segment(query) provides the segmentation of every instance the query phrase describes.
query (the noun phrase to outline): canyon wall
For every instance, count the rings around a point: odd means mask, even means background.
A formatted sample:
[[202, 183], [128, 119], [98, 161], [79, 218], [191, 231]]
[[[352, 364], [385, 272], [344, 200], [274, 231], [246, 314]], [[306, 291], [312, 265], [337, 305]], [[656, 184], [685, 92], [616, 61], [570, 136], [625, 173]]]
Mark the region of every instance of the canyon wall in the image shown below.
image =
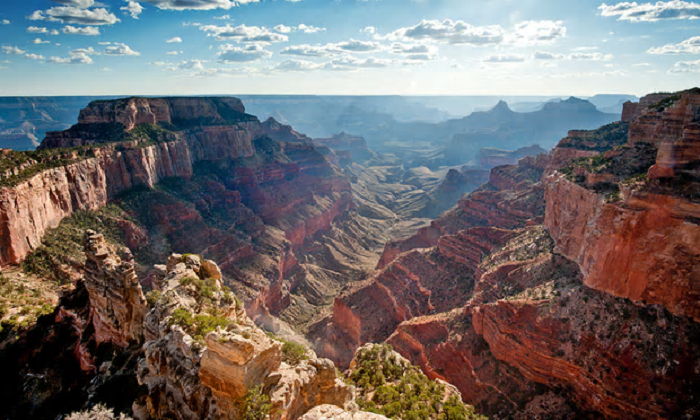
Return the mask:
[[78, 210], [97, 209], [122, 192], [138, 186], [151, 187], [167, 177], [191, 177], [193, 168], [188, 149], [184, 142], [178, 141], [142, 147], [137, 143], [130, 142], [119, 147], [107, 146], [92, 151], [92, 156], [67, 165], [42, 171], [15, 185], [0, 188], [0, 265], [17, 264], [30, 252], [41, 244], [41, 240], [46, 230], [58, 226], [61, 220]]
[[655, 96], [643, 100], [639, 116], [630, 122], [628, 143], [617, 150], [603, 153], [600, 166], [592, 167], [585, 162], [573, 166], [574, 178], [557, 173], [548, 180], [545, 197], [547, 204], [545, 223], [560, 252], [579, 264], [587, 286], [638, 302], [662, 305], [672, 313], [700, 320], [700, 237], [700, 203], [697, 196], [698, 182], [693, 169], [700, 164], [700, 139], [697, 135], [700, 118], [700, 96], [692, 90], [673, 95]]
[[[261, 122], [246, 113], [240, 100], [233, 98], [172, 98], [160, 99], [130, 98], [111, 101], [95, 101], [81, 111], [78, 124], [67, 131], [48, 133], [42, 145], [42, 154], [18, 171], [4, 175], [15, 180], [0, 189], [0, 266], [20, 263], [29, 252], [38, 247], [46, 230], [57, 226], [62, 219], [79, 210], [97, 209], [124, 192], [137, 187], [152, 187], [166, 178], [190, 179], [198, 162], [242, 161], [233, 166], [235, 175], [226, 181], [227, 185], [242, 191], [242, 200], [267, 222], [278, 225], [287, 232], [288, 238], [297, 244], [321, 229], [327, 229], [333, 220], [353, 205], [348, 181], [333, 170], [325, 158], [315, 150], [306, 137], [297, 133], [289, 127], [272, 121]], [[329, 178], [321, 182], [314, 181], [319, 177]], [[56, 164], [61, 158], [65, 165]], [[47, 165], [52, 169], [40, 170]]]
[[522, 159], [518, 165], [494, 167], [488, 183], [460, 200], [458, 208], [444, 214], [411, 238], [387, 244], [378, 270], [337, 298], [333, 314], [310, 331], [319, 352], [343, 365], [354, 348], [370, 341], [386, 341], [431, 377], [451, 382], [480, 412], [500, 418], [575, 418], [588, 415], [610, 418], [675, 418], [698, 415], [698, 348], [700, 287], [699, 178], [695, 171], [700, 162], [697, 133], [699, 92], [693, 90], [674, 94], [652, 95], [626, 107], [625, 120], [590, 131], [574, 130], [548, 155]]

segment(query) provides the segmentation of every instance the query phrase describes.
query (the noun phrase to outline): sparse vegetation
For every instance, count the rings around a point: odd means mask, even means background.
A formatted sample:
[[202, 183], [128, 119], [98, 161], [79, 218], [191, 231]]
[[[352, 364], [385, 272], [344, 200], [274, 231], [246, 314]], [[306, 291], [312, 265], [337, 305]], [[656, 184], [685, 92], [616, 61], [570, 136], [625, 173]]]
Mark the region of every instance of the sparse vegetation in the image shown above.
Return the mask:
[[357, 402], [361, 409], [395, 419], [410, 420], [478, 420], [486, 418], [474, 412], [473, 407], [464, 404], [456, 394], [449, 395], [445, 386], [428, 378], [418, 368], [407, 363], [399, 358], [390, 345], [375, 345], [370, 348], [358, 350], [357, 365], [349, 374], [349, 381], [357, 387]]
[[28, 281], [26, 277], [10, 277], [0, 274], [0, 336], [10, 332], [22, 330], [34, 324], [39, 317], [53, 312], [55, 305], [55, 291], [50, 285], [46, 285], [39, 280], [32, 282]]
[[160, 291], [156, 290], [152, 290], [145, 294], [145, 296], [146, 300], [149, 306], [150, 307], [154, 307], [162, 295]]
[[308, 359], [306, 347], [300, 344], [292, 342], [285, 342], [282, 347], [282, 353], [283, 361], [291, 365], [297, 365], [303, 361]]
[[124, 414], [116, 415], [114, 414], [113, 410], [108, 408], [105, 405], [99, 404], [88, 410], [79, 412], [75, 412], [67, 416], [65, 420], [132, 420], [132, 418]]
[[83, 248], [83, 235], [86, 229], [96, 230], [103, 234], [108, 243], [121, 246], [126, 242], [120, 226], [123, 222], [132, 220], [120, 207], [110, 204], [98, 210], [87, 210], [79, 211], [64, 220], [54, 229], [48, 230], [43, 239], [42, 245], [28, 255], [22, 264], [22, 270], [64, 284], [71, 281], [71, 268], [80, 268], [85, 260]]
[[585, 150], [603, 152], [626, 144], [628, 140], [629, 122], [615, 122], [603, 126], [595, 130], [586, 131], [585, 135], [577, 137], [568, 137], [561, 141], [558, 147], [563, 148], [574, 148], [580, 150]]
[[181, 327], [199, 343], [204, 345], [204, 337], [209, 333], [214, 331], [219, 327], [224, 328], [228, 327], [231, 322], [228, 318], [204, 313], [194, 314], [183, 308], [178, 308], [172, 314], [169, 321], [169, 325], [177, 325]]
[[260, 385], [249, 390], [246, 395], [244, 403], [243, 418], [242, 420], [262, 420], [267, 419], [270, 414], [272, 406], [271, 406], [269, 397], [263, 393], [262, 387]]

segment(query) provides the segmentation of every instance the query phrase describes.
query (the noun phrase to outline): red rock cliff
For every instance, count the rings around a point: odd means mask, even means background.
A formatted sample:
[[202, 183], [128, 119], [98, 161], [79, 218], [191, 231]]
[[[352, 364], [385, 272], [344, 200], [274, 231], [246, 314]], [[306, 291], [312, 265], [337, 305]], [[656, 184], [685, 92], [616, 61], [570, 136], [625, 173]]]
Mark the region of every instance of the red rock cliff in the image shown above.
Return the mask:
[[32, 250], [40, 245], [44, 233], [47, 229], [56, 227], [64, 217], [70, 216], [74, 211], [98, 208], [120, 193], [137, 186], [153, 186], [164, 178], [177, 176], [186, 178], [192, 175], [192, 165], [188, 148], [183, 141], [141, 147], [137, 144], [124, 144], [120, 147], [108, 146], [94, 150], [93, 156], [65, 166], [43, 171], [13, 186], [0, 188], [0, 265], [17, 264]]

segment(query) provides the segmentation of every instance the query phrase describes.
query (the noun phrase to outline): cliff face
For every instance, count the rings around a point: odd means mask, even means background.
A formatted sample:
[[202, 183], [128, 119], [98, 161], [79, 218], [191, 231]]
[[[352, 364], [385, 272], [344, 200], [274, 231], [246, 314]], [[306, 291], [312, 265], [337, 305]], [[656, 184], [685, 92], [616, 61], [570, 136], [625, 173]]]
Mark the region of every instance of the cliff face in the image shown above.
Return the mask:
[[[628, 120], [589, 131], [572, 131], [551, 154], [521, 160], [517, 166], [494, 167], [488, 183], [462, 199], [457, 209], [444, 215], [409, 239], [388, 244], [377, 271], [337, 299], [333, 316], [325, 321], [326, 328], [311, 331], [319, 338], [317, 350], [343, 365], [354, 348], [368, 341], [385, 340], [432, 378], [444, 379], [457, 387], [468, 402], [487, 415], [518, 418], [573, 418], [585, 413], [611, 418], [672, 418], [697, 414], [698, 301], [698, 179], [694, 172], [700, 156], [696, 148], [697, 95], [693, 91], [647, 98], [625, 114]], [[668, 156], [678, 156], [671, 171], [654, 172]], [[673, 153], [662, 153], [663, 147], [672, 147]]]
[[147, 123], [154, 124], [163, 122], [172, 123], [189, 120], [205, 119], [222, 120], [230, 114], [245, 114], [245, 109], [241, 100], [234, 98], [212, 98], [204, 100], [200, 98], [166, 98], [162, 99], [146, 98], [130, 98], [112, 101], [97, 101], [92, 103], [80, 112], [78, 124], [87, 124], [121, 123], [128, 132], [137, 125]]
[[618, 150], [607, 152], [599, 158], [574, 163], [568, 170], [569, 176], [557, 174], [548, 181], [546, 196], [547, 207], [545, 224], [555, 241], [560, 252], [578, 263], [584, 275], [585, 284], [593, 288], [636, 301], [662, 305], [675, 314], [700, 319], [699, 293], [700, 271], [696, 261], [700, 260], [700, 226], [697, 222], [700, 211], [700, 205], [697, 200], [697, 181], [693, 179], [693, 169], [700, 161], [700, 139], [695, 137], [700, 116], [700, 95], [691, 92], [665, 97], [643, 108], [640, 117], [629, 123], [629, 143]]
[[[93, 102], [81, 112], [78, 124], [67, 131], [49, 133], [35, 159], [18, 171], [6, 173], [7, 186], [0, 188], [0, 265], [16, 264], [39, 245], [46, 230], [57, 226], [62, 219], [76, 211], [101, 207], [120, 194], [140, 186], [151, 187], [168, 178], [191, 178], [198, 164], [220, 163], [232, 169], [233, 175], [225, 178], [227, 188], [239, 190], [243, 201], [264, 220], [287, 231], [288, 238], [296, 244], [320, 230], [329, 228], [331, 222], [352, 205], [349, 183], [333, 169], [325, 158], [313, 148], [309, 139], [288, 127], [270, 120], [263, 123], [246, 113], [240, 100], [233, 98], [174, 98], [160, 99], [130, 98], [121, 100]], [[40, 170], [45, 165], [53, 169]], [[67, 147], [79, 147], [77, 151]]]
[[191, 177], [192, 165], [188, 148], [184, 142], [173, 142], [144, 147], [134, 143], [123, 144], [119, 147], [109, 146], [92, 151], [91, 156], [73, 163], [40, 172], [13, 186], [0, 188], [0, 261], [0, 265], [17, 264], [30, 252], [40, 245], [42, 237], [47, 229], [56, 227], [62, 219], [79, 210], [99, 208], [120, 193], [139, 186], [151, 187], [167, 177]]

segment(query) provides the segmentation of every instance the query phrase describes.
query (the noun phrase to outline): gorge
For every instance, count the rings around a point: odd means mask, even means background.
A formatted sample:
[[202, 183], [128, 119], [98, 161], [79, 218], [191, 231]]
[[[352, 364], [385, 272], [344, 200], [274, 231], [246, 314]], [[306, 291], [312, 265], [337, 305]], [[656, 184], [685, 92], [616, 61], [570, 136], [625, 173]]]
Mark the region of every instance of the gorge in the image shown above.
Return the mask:
[[[400, 156], [377, 153], [362, 137], [347, 133], [313, 139], [271, 119], [262, 122], [247, 112], [242, 100], [229, 97], [125, 98], [93, 101], [80, 112], [77, 124], [64, 131], [49, 132], [36, 151], [0, 150], [0, 263], [7, 300], [3, 302], [0, 356], [0, 418], [54, 418], [102, 404], [138, 419], [240, 419], [257, 396], [267, 401], [270, 420], [407, 418], [420, 411], [396, 396], [417, 392], [429, 418], [695, 418], [700, 413], [700, 89], [672, 93], [653, 94], [625, 104], [620, 122], [573, 98], [536, 111], [543, 120], [564, 114], [547, 136], [575, 118], [565, 112], [585, 113], [598, 129], [575, 127], [549, 152], [531, 144], [537, 135], [524, 126], [527, 119], [500, 104], [491, 111], [448, 123], [411, 125], [419, 136], [447, 138], [447, 166], [429, 169], [437, 160], [409, 164]], [[471, 150], [484, 133], [448, 128], [460, 124], [476, 124], [503, 113], [514, 130], [493, 134], [512, 150]], [[469, 165], [460, 157], [466, 146], [479, 163]]]

